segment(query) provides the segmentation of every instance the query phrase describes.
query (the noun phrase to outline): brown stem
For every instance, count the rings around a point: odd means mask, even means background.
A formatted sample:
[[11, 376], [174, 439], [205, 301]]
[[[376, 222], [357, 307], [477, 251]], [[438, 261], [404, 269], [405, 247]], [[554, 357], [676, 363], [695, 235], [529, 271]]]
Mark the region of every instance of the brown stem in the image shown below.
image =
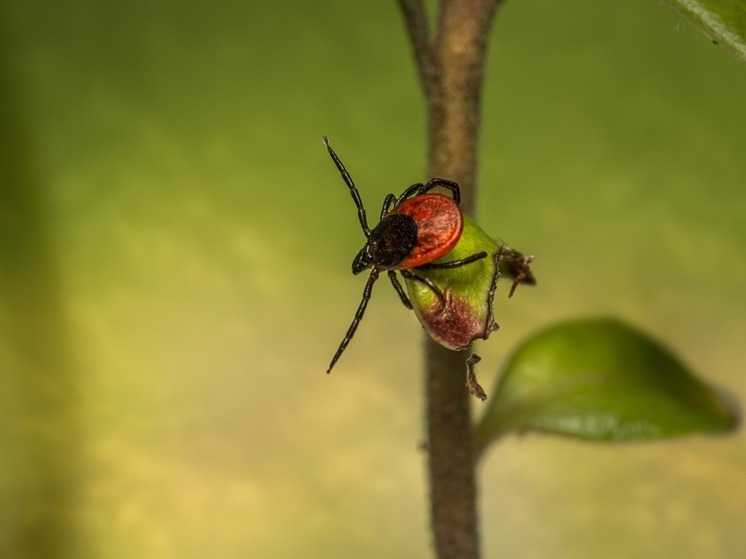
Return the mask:
[[438, 28], [434, 46], [437, 81], [432, 95], [426, 97], [428, 109], [429, 165], [430, 174], [434, 176], [444, 175], [460, 184], [462, 195], [461, 207], [468, 213], [473, 214], [476, 191], [475, 178], [476, 174], [480, 117], [480, 105], [488, 36], [499, 0], [441, 0], [438, 22]]
[[[446, 178], [458, 182], [461, 188], [461, 205], [465, 212], [474, 213], [481, 94], [488, 36], [496, 10], [501, 0], [441, 0], [434, 39], [428, 32], [427, 20], [422, 0], [399, 0], [411, 42], [427, 106], [428, 126], [428, 176]], [[426, 361], [426, 403], [432, 527], [436, 552], [438, 559], [478, 559], [480, 555], [478, 529], [474, 444], [470, 410], [470, 396], [464, 385], [466, 353], [449, 351], [428, 338], [425, 343]]]

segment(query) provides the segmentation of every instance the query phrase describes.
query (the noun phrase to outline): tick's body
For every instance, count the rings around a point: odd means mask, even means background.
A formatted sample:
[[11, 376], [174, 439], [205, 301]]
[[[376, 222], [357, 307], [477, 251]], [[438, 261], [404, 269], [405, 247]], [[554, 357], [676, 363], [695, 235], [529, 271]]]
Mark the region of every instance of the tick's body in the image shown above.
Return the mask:
[[462, 213], [458, 205], [453, 199], [441, 194], [423, 194], [407, 200], [398, 205], [385, 217], [383, 221], [391, 218], [408, 219], [415, 225], [417, 232], [416, 241], [404, 258], [394, 269], [398, 270], [415, 268], [443, 257], [455, 247], [461, 235], [463, 228], [463, 218]]
[[[442, 263], [433, 263], [448, 254], [458, 242], [463, 229], [463, 217], [460, 207], [460, 191], [456, 182], [435, 178], [425, 184], [417, 183], [407, 188], [398, 198], [391, 193], [385, 198], [378, 225], [372, 229], [368, 226], [366, 212], [358, 191], [344, 166], [324, 137], [328, 151], [348, 187], [358, 210], [359, 220], [367, 241], [352, 262], [352, 272], [356, 275], [367, 269], [372, 269], [363, 293], [363, 297], [352, 323], [331, 362], [327, 372], [331, 370], [353, 336], [364, 313], [372, 293], [372, 287], [382, 270], [387, 273], [403, 304], [412, 310], [411, 304], [396, 275], [397, 270], [405, 278], [425, 284], [437, 297], [444, 308], [445, 298], [441, 291], [432, 281], [417, 273], [417, 269], [456, 268], [487, 257], [487, 252], [480, 252], [463, 259]], [[439, 187], [448, 190], [451, 196], [429, 193]]]

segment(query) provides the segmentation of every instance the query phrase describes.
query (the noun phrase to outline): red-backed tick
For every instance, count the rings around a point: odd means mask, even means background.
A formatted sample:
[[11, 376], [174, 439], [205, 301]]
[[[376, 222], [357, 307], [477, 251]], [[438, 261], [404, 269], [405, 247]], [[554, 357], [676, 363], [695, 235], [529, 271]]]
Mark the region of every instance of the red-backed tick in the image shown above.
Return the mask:
[[[353, 260], [352, 271], [356, 276], [368, 268], [372, 270], [363, 292], [362, 300], [347, 332], [329, 365], [328, 372], [332, 369], [352, 338], [363, 316], [372, 293], [372, 288], [381, 271], [386, 271], [403, 304], [411, 310], [412, 305], [397, 277], [396, 271], [409, 280], [420, 282], [429, 288], [445, 307], [445, 298], [439, 287], [429, 279], [416, 272], [423, 269], [450, 269], [470, 264], [486, 257], [488, 252], [478, 252], [462, 259], [441, 263], [432, 262], [448, 254], [458, 242], [463, 229], [463, 215], [460, 208], [460, 191], [457, 183], [435, 177], [425, 184], [417, 183], [410, 186], [399, 196], [388, 194], [384, 201], [378, 225], [371, 229], [368, 225], [366, 213], [358, 190], [343, 164], [324, 137], [324, 142], [332, 159], [349, 189], [358, 211], [359, 220], [367, 242]], [[450, 192], [450, 196], [430, 192], [438, 186]]]

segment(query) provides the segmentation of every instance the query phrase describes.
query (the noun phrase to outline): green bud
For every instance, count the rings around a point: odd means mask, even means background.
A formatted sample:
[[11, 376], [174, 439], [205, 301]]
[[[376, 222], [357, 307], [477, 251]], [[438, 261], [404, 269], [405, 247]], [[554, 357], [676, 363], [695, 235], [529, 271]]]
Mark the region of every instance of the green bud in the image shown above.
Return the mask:
[[493, 239], [468, 216], [464, 216], [463, 232], [456, 246], [447, 255], [433, 263], [437, 265], [469, 258], [480, 253], [487, 253], [484, 258], [453, 268], [438, 269], [418, 268], [413, 272], [429, 280], [444, 294], [445, 307], [434, 291], [424, 282], [414, 279], [406, 279], [406, 287], [414, 310], [423, 327], [434, 340], [448, 349], [461, 350], [467, 348], [475, 339], [485, 339], [499, 327], [494, 319], [493, 302], [499, 277], [506, 276], [515, 278], [510, 294], [520, 282], [533, 285], [535, 281], [528, 267], [532, 259]]

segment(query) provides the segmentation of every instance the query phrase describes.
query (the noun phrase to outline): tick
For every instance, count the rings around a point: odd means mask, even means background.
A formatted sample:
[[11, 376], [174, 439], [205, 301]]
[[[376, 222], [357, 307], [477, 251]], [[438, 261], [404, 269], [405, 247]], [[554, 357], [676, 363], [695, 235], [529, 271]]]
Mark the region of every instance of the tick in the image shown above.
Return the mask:
[[[389, 194], [385, 197], [378, 224], [372, 230], [368, 225], [366, 212], [358, 190], [347, 170], [329, 144], [327, 137], [322, 137], [331, 157], [349, 190], [357, 208], [359, 221], [367, 241], [352, 261], [352, 273], [357, 275], [368, 269], [372, 270], [363, 291], [362, 299], [349, 328], [330, 363], [327, 373], [331, 371], [351, 340], [363, 316], [371, 296], [373, 286], [381, 272], [385, 271], [403, 304], [411, 311], [412, 305], [397, 277], [397, 271], [406, 279], [420, 282], [432, 290], [444, 309], [446, 302], [444, 294], [431, 280], [421, 275], [416, 271], [426, 269], [450, 269], [470, 264], [486, 257], [488, 252], [479, 252], [462, 259], [444, 262], [433, 262], [448, 254], [458, 242], [463, 229], [463, 215], [460, 208], [460, 190], [457, 183], [435, 177], [425, 184], [417, 183], [410, 186], [400, 195]], [[430, 192], [439, 187], [445, 189], [451, 196]]]

